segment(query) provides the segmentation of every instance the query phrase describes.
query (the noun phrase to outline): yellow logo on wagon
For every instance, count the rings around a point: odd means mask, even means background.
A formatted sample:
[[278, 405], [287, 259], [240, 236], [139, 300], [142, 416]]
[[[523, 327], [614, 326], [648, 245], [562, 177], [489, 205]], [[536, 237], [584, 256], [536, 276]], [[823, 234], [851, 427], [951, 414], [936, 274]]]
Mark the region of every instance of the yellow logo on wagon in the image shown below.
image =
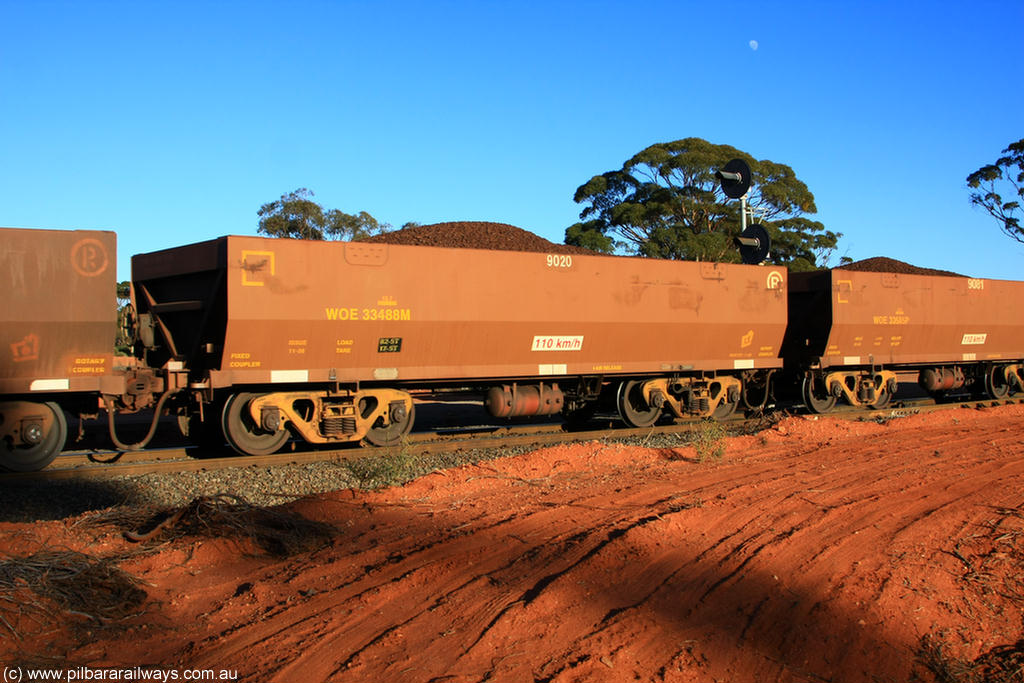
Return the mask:
[[271, 251], [242, 250], [241, 257], [242, 286], [264, 286], [264, 277], [268, 275], [275, 276], [275, 253]]

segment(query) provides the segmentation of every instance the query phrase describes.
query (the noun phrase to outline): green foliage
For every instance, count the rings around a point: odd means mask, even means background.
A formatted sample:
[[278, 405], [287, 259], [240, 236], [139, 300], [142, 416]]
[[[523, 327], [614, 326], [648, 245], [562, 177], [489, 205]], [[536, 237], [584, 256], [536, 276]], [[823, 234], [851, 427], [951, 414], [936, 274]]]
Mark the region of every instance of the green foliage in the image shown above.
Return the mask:
[[386, 486], [394, 486], [404, 484], [415, 476], [417, 472], [417, 458], [407, 449], [407, 444], [403, 444], [400, 448], [377, 455], [365, 456], [344, 461], [343, 465], [356, 481], [359, 487], [368, 489]]
[[815, 198], [790, 167], [766, 160], [758, 160], [728, 145], [716, 145], [699, 138], [685, 139], [652, 145], [625, 162], [621, 169], [595, 176], [576, 190], [574, 201], [587, 204], [580, 215], [581, 221], [566, 229], [566, 243], [611, 253], [616, 250], [658, 258], [739, 262], [740, 256], [731, 239], [741, 231], [740, 201], [727, 199], [714, 175], [731, 158], [742, 158], [750, 165], [754, 180], [747, 200], [759, 222], [769, 231], [773, 244], [769, 261], [801, 271], [819, 268], [835, 248], [840, 234], [826, 231], [822, 223], [804, 217], [816, 213]]
[[116, 294], [118, 329], [115, 345], [115, 354], [126, 355], [131, 355], [134, 335], [134, 312], [131, 306], [131, 283], [127, 281], [116, 282]]
[[1024, 244], [1024, 229], [1021, 225], [1021, 202], [1024, 198], [1024, 137], [1003, 150], [1003, 155], [993, 164], [984, 166], [969, 175], [966, 179], [969, 187], [977, 191], [970, 193], [971, 203], [986, 210], [1000, 225], [1000, 229], [1008, 236]]
[[262, 206], [258, 211], [259, 220], [258, 233], [272, 237], [292, 238], [314, 240], [356, 240], [391, 230], [390, 224], [378, 222], [373, 216], [364, 211], [354, 214], [348, 214], [336, 209], [325, 210], [322, 206], [311, 199], [315, 193], [305, 188], [300, 188]]
[[694, 447], [699, 461], [703, 462], [707, 460], [721, 460], [725, 453], [726, 447], [725, 439], [727, 432], [724, 426], [720, 423], [710, 419], [702, 421], [700, 426], [692, 437], [692, 443]]
[[565, 243], [582, 247], [598, 252], [613, 253], [616, 247], [614, 240], [602, 231], [603, 225], [601, 221], [593, 220], [571, 226], [566, 231]]

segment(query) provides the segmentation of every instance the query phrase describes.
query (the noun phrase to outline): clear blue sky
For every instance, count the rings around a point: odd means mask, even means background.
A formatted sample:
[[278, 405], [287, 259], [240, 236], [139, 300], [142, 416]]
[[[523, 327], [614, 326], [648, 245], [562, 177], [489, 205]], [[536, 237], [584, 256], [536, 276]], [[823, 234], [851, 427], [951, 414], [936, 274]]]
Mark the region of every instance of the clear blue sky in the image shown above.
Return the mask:
[[513, 223], [559, 243], [580, 212], [571, 195], [590, 176], [615, 168], [649, 144], [696, 136], [790, 165], [815, 194], [819, 221], [843, 235], [838, 253], [857, 260], [879, 255], [983, 277], [1024, 280], [1024, 247], [1001, 234], [994, 220], [969, 205], [965, 177], [1024, 134], [1024, 0], [957, 2], [601, 2], [147, 2], [0, 0], [0, 226], [110, 229], [119, 233], [119, 277], [127, 280], [129, 255], [227, 234], [255, 234], [258, 206], [298, 187], [308, 187], [324, 207], [367, 212], [397, 227], [408, 221], [484, 220]]

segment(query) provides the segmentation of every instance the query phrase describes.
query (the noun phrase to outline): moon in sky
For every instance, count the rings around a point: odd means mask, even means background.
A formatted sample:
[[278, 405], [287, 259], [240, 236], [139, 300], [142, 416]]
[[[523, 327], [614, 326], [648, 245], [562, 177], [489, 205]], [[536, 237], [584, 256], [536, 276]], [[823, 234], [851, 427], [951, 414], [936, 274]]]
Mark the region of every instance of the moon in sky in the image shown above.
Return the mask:
[[759, 44], [757, 40], [750, 40], [749, 43], [750, 48], [755, 51], [759, 48]]

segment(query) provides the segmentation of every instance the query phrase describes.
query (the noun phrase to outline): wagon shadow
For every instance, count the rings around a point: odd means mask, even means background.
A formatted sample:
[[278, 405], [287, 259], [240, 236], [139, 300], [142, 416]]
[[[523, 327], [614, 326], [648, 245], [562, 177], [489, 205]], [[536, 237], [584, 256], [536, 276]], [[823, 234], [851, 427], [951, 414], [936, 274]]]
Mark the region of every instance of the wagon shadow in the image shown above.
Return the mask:
[[143, 502], [132, 486], [112, 480], [14, 480], [0, 481], [0, 499], [4, 500], [4, 505], [0, 506], [0, 522], [10, 522], [23, 523], [59, 520], [93, 511], [121, 505], [137, 506]]

